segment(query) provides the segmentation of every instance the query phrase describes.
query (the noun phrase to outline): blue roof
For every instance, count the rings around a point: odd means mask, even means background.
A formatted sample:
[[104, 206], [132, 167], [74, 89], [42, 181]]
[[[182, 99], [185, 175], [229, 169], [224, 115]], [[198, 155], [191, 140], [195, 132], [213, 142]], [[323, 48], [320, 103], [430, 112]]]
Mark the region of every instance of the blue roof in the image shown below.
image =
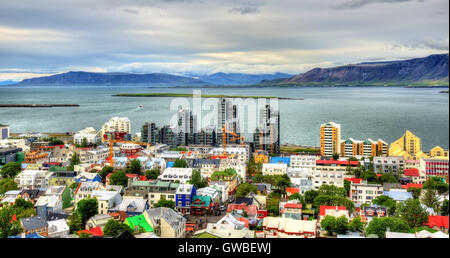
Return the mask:
[[390, 197], [396, 201], [405, 201], [408, 199], [414, 198], [413, 197], [411, 192], [395, 191], [384, 191], [384, 195]]
[[274, 163], [275, 164], [280, 163], [284, 163], [289, 166], [290, 166], [290, 157], [271, 157], [270, 163]]
[[173, 167], [174, 163], [174, 161], [170, 161], [168, 162], [167, 163], [167, 168], [172, 167]]
[[[29, 234], [24, 237], [26, 238], [46, 238], [42, 236], [37, 233], [31, 233], [33, 234]], [[10, 236], [7, 238], [22, 238], [22, 236], [20, 235], [16, 236]]]

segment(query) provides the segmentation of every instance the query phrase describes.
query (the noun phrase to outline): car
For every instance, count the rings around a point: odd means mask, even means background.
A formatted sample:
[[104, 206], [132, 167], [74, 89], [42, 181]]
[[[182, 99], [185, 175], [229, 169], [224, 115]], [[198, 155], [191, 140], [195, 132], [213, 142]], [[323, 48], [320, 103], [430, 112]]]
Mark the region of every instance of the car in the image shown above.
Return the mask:
[[224, 206], [220, 206], [219, 209], [221, 211], [225, 211], [226, 209], [226, 207]]

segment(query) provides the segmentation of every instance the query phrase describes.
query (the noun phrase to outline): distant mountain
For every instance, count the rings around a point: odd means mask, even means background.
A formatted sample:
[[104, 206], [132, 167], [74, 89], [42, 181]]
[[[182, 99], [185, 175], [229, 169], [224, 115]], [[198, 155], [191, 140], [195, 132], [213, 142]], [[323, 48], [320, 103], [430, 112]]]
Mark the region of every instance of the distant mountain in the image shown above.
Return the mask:
[[18, 81], [10, 80], [6, 80], [4, 81], [0, 81], [0, 86], [9, 85], [16, 84], [17, 82]]
[[418, 58], [400, 61], [381, 62], [354, 64], [330, 68], [315, 68], [305, 73], [296, 75], [287, 79], [267, 80], [260, 82], [266, 85], [325, 85], [384, 85], [388, 86], [395, 85], [417, 85], [432, 86], [436, 85], [449, 86], [449, 53], [446, 54], [437, 54], [422, 58]]
[[203, 75], [198, 77], [199, 80], [215, 85], [248, 85], [260, 83], [263, 80], [273, 80], [283, 78], [288, 78], [292, 76], [291, 74], [282, 73], [268, 74], [254, 74], [232, 73], [224, 73], [220, 72], [209, 75]]
[[125, 84], [134, 85], [165, 85], [169, 84], [176, 85], [203, 85], [206, 83], [197, 79], [186, 77], [160, 73], [142, 74], [120, 73], [103, 73], [83, 72], [70, 72], [49, 76], [24, 79], [16, 85], [127, 85]]

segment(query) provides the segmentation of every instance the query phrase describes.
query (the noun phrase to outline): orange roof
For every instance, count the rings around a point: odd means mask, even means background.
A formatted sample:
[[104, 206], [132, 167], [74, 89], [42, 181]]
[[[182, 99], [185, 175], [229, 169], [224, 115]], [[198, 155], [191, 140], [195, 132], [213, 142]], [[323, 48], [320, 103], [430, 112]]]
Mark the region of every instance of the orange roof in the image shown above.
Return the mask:
[[405, 184], [407, 185], [402, 185], [402, 188], [407, 189], [411, 188], [411, 187], [415, 188], [419, 188], [421, 189], [423, 188], [423, 184], [419, 184], [409, 183]]
[[85, 233], [92, 234], [94, 236], [103, 236], [103, 233], [100, 227], [96, 227], [89, 230], [81, 230], [77, 232], [78, 234], [78, 235], [83, 232]]
[[188, 227], [187, 226], [186, 231], [194, 231], [194, 228], [190, 227]]
[[344, 206], [326, 206], [322, 205], [321, 207], [320, 205], [320, 216], [325, 216], [326, 212], [326, 210], [333, 209], [342, 210], [346, 210], [346, 207]]
[[286, 191], [291, 194], [298, 193], [300, 192], [300, 189], [298, 188], [286, 188]]
[[241, 217], [239, 218], [238, 219], [238, 220], [245, 223], [245, 227], [248, 228], [249, 223], [248, 219], [245, 219]]
[[360, 184], [362, 179], [354, 177], [349, 177], [351, 178], [346, 178], [344, 179], [352, 182], [356, 184]]
[[432, 228], [435, 226], [439, 227], [439, 228], [443, 227], [449, 229], [449, 216], [429, 216], [429, 221], [427, 225], [431, 228]]

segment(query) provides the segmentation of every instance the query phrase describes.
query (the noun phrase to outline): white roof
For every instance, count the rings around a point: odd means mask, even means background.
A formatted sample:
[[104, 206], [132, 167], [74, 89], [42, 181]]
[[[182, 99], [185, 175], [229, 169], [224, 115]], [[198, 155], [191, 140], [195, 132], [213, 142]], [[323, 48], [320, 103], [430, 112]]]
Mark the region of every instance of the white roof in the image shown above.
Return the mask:
[[102, 200], [106, 200], [106, 201], [111, 199], [117, 195], [118, 194], [120, 194], [117, 191], [101, 190], [100, 191], [96, 190], [91, 193], [92, 197], [97, 197], [97, 199]]
[[55, 207], [60, 200], [60, 198], [54, 195], [49, 195], [51, 196], [40, 196], [37, 201], [35, 205], [36, 206], [41, 206], [46, 205], [49, 207]]
[[59, 220], [48, 221], [48, 230], [50, 234], [53, 233], [60, 232], [69, 231], [69, 227], [66, 220], [64, 219], [57, 219]]

